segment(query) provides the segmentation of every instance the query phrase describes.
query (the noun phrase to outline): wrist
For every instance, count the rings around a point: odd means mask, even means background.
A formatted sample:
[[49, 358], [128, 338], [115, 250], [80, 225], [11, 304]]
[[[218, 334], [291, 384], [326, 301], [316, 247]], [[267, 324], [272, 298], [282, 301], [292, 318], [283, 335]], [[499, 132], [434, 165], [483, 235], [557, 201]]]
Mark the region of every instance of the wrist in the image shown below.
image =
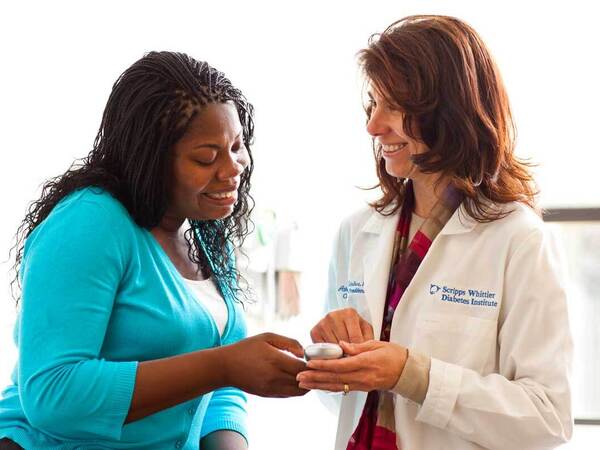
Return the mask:
[[235, 371], [232, 368], [232, 362], [235, 344], [231, 344], [212, 349], [209, 351], [213, 352], [213, 363], [216, 369], [216, 376], [219, 387], [224, 387], [228, 386], [237, 387], [234, 378]]
[[392, 389], [393, 392], [419, 404], [423, 403], [428, 391], [429, 383], [429, 375], [431, 364], [431, 358], [410, 350], [409, 356], [406, 361], [397, 383]]
[[399, 346], [400, 348], [401, 354], [402, 356], [400, 364], [398, 376], [396, 380], [397, 381], [402, 375], [406, 366], [407, 361], [409, 357], [409, 352], [408, 348]]
[[228, 353], [225, 346], [200, 350], [194, 352], [195, 357], [193, 364], [190, 368], [194, 373], [203, 375], [204, 382], [209, 392], [231, 385], [229, 365], [226, 361]]
[[408, 348], [401, 346], [397, 344], [393, 344], [393, 347], [397, 355], [395, 359], [393, 380], [391, 384], [388, 388], [388, 390], [392, 390], [396, 386], [402, 375], [408, 359], [409, 355]]

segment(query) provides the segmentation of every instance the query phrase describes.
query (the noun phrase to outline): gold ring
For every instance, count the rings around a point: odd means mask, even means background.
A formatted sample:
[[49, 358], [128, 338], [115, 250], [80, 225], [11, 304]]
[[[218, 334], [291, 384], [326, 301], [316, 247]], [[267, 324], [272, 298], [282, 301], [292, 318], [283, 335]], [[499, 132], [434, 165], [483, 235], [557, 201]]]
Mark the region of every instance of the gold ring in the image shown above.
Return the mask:
[[343, 395], [347, 395], [349, 392], [349, 386], [348, 384], [344, 384], [343, 391]]

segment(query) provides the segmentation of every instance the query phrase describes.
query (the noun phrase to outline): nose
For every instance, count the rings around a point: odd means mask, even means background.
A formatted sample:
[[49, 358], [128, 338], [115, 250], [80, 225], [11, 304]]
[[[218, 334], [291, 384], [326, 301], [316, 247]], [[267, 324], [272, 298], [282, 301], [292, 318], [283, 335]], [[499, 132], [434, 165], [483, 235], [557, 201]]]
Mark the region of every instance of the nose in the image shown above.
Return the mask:
[[378, 108], [373, 108], [369, 117], [366, 128], [368, 133], [373, 137], [376, 137], [384, 135], [389, 131], [389, 127], [387, 124], [386, 118], [382, 111]]
[[223, 163], [219, 168], [217, 172], [217, 177], [219, 181], [227, 181], [233, 178], [237, 178], [242, 174], [246, 167], [247, 163], [244, 158], [239, 156], [235, 153], [229, 152], [227, 157], [224, 159]]

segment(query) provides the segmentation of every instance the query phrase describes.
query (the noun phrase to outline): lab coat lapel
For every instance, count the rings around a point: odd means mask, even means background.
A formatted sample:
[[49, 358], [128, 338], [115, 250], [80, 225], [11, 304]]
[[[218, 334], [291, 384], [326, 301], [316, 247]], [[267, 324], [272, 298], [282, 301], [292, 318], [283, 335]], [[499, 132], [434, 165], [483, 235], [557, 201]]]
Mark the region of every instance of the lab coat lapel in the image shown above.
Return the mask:
[[364, 236], [369, 245], [366, 249], [363, 264], [365, 298], [368, 305], [375, 338], [379, 339], [382, 323], [393, 246], [395, 231], [398, 219], [398, 213], [390, 216], [385, 216], [373, 211], [373, 216], [365, 225], [362, 231], [370, 236]]
[[458, 207], [451, 217], [445, 225], [440, 232], [441, 235], [446, 235], [461, 234], [469, 232], [473, 230], [476, 226], [478, 222], [467, 214], [464, 204]]

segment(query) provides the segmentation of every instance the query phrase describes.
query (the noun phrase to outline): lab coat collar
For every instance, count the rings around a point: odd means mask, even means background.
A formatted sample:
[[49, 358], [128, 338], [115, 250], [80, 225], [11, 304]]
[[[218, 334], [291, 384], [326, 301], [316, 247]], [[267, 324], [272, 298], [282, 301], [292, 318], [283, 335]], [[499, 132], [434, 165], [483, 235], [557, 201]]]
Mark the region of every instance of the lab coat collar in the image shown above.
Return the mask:
[[475, 219], [468, 215], [463, 203], [457, 209], [440, 232], [441, 235], [450, 235], [466, 233], [472, 231], [478, 223]]
[[[439, 234], [448, 235], [460, 234], [472, 231], [478, 223], [478, 222], [467, 214], [463, 203], [454, 213]], [[377, 234], [381, 234], [388, 227], [390, 222], [397, 223], [399, 211], [390, 215], [384, 215], [372, 209], [372, 214], [366, 222], [361, 232]], [[390, 208], [383, 211], [389, 214]]]

